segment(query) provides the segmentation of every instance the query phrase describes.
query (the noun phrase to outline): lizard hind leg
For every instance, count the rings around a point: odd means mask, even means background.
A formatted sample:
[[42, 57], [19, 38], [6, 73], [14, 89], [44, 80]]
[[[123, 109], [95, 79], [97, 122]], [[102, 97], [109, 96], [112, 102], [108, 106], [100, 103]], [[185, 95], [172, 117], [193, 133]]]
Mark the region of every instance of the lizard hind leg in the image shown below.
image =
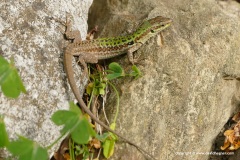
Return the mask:
[[97, 59], [96, 55], [92, 54], [86, 54], [88, 55], [82, 54], [80, 54], [79, 57], [78, 61], [81, 65], [83, 67], [84, 71], [85, 74], [88, 75], [88, 70], [87, 63], [92, 63], [90, 64], [97, 63], [98, 63], [98, 57]]
[[137, 58], [134, 54], [134, 57], [132, 52], [127, 52], [129, 61], [132, 65], [140, 64], [142, 63], [140, 62], [146, 58], [140, 58], [141, 55], [138, 55]]
[[78, 61], [83, 68], [83, 71], [87, 78], [88, 76], [88, 68], [86, 63], [81, 55], [78, 57]]

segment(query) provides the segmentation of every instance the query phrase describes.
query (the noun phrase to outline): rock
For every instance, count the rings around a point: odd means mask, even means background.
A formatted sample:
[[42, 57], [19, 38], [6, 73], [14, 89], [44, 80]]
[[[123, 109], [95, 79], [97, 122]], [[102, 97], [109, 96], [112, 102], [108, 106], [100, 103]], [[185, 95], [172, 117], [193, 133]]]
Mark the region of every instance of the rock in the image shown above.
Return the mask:
[[[23, 2], [19, 1], [7, 1], [1, 2], [0, 9], [0, 33], [1, 55], [8, 59], [14, 58], [15, 64], [19, 71], [20, 75], [27, 90], [28, 94], [22, 95], [17, 99], [12, 99], [6, 98], [0, 91], [0, 114], [4, 115], [7, 129], [11, 139], [15, 139], [18, 134], [29, 138], [38, 142], [43, 146], [47, 146], [56, 140], [60, 135], [60, 128], [53, 124], [50, 119], [52, 114], [59, 109], [68, 109], [68, 101], [73, 100], [74, 96], [69, 97], [70, 90], [68, 91], [67, 83], [65, 74], [63, 70], [63, 50], [67, 43], [66, 43], [60, 30], [65, 28], [62, 24], [50, 19], [50, 17], [58, 18], [65, 22], [66, 12], [73, 14], [75, 27], [82, 31], [82, 36], [85, 37], [87, 30], [87, 12], [92, 2], [91, 0], [77, 1], [79, 0], [67, 1], [58, 1], [48, 0], [46, 1]], [[51, 154], [59, 147], [57, 143], [49, 152]]]
[[[121, 91], [120, 108], [120, 113], [117, 123], [117, 130], [130, 139], [140, 145], [159, 160], [172, 159], [181, 159], [188, 160], [197, 159], [205, 160], [209, 159], [212, 146], [216, 137], [230, 117], [239, 110], [239, 91], [238, 86], [240, 82], [235, 79], [231, 80], [224, 80], [222, 75], [240, 75], [240, 50], [239, 45], [240, 37], [240, 33], [239, 29], [240, 25], [239, 16], [231, 12], [231, 14], [226, 14], [227, 11], [216, 1], [203, 0], [168, 1], [151, 0], [147, 1], [142, 0], [134, 1], [108, 1], [100, 0], [94, 2], [90, 12], [89, 20], [91, 26], [98, 25], [101, 31], [100, 36], [115, 36], [121, 33], [125, 34], [127, 29], [135, 28], [128, 24], [137, 22], [142, 18], [150, 18], [159, 15], [173, 19], [173, 25], [163, 32], [164, 45], [160, 48], [157, 44], [156, 41], [152, 40], [137, 51], [135, 55], [141, 59], [146, 59], [141, 61], [139, 66], [143, 73], [143, 77], [133, 81], [128, 79], [116, 81], [116, 84]], [[140, 160], [145, 159], [134, 147], [120, 143], [116, 148], [112, 159], [136, 159]], [[108, 105], [109, 111], [114, 112], [115, 101]], [[126, 55], [125, 60], [119, 60], [128, 68], [130, 68]], [[118, 60], [118, 57], [112, 60]]]

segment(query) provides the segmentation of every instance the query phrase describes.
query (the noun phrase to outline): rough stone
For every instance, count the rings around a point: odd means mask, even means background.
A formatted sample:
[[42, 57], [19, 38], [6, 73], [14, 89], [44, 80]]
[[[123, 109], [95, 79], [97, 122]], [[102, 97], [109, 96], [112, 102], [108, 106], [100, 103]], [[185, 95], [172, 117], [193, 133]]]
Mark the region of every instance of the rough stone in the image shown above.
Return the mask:
[[[115, 81], [121, 93], [120, 106], [120, 114], [117, 122], [117, 130], [144, 148], [150, 153], [160, 160], [170, 159], [199, 160], [206, 160], [210, 158], [209, 152], [213, 151], [212, 146], [216, 137], [230, 117], [239, 110], [239, 81], [235, 80], [223, 80], [223, 74], [236, 75], [240, 75], [240, 50], [239, 46], [240, 36], [239, 26], [240, 28], [239, 14], [236, 10], [229, 12], [218, 1], [212, 0], [186, 0], [182, 1], [166, 0], [161, 1], [157, 0], [119, 1], [108, 1], [100, 0], [94, 2], [90, 12], [90, 26], [98, 25], [101, 30], [100, 36], [113, 36], [120, 33], [126, 34], [126, 29], [133, 28], [128, 22], [136, 23], [141, 18], [149, 18], [161, 15], [173, 19], [173, 23], [171, 27], [163, 32], [164, 45], [160, 48], [157, 44], [156, 41], [152, 40], [137, 51], [136, 56], [144, 59], [139, 66], [143, 73], [143, 77], [133, 81], [128, 79]], [[145, 159], [134, 147], [120, 143], [115, 150], [115, 153], [112, 159]], [[129, 69], [127, 57], [119, 61]], [[109, 112], [114, 112], [114, 101], [109, 106]]]
[[[81, 30], [82, 36], [85, 37], [87, 30], [87, 16], [88, 10], [93, 0], [87, 0], [77, 1], [79, 0], [65, 1], [47, 0], [43, 1], [39, 0], [30, 0], [26, 1], [16, 0], [10, 0], [8, 1], [1, 1], [0, 6], [0, 53], [7, 59], [14, 57], [15, 64], [19, 71], [20, 75], [27, 90], [28, 94], [23, 94], [17, 99], [12, 99], [6, 98], [0, 91], [0, 114], [4, 116], [7, 130], [11, 139], [15, 139], [18, 134], [27, 137], [40, 143], [41, 145], [46, 146], [53, 142], [60, 136], [59, 132], [60, 128], [53, 124], [50, 119], [51, 115], [56, 111], [60, 109], [68, 109], [68, 101], [74, 99], [70, 91], [66, 90], [67, 88], [66, 77], [63, 68], [62, 55], [66, 43], [61, 32], [65, 28], [59, 23], [49, 18], [51, 17], [58, 18], [65, 22], [66, 12], [73, 15], [75, 27]], [[49, 153], [51, 154], [59, 147], [56, 144]], [[2, 153], [1, 156], [4, 157]]]

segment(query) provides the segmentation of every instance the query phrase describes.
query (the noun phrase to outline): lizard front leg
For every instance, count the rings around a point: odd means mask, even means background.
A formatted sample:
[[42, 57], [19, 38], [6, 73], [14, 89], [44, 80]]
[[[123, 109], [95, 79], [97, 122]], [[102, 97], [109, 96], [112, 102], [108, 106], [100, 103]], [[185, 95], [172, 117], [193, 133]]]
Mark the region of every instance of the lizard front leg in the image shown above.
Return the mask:
[[135, 62], [133, 55], [133, 52], [137, 50], [141, 47], [142, 44], [140, 43], [136, 43], [138, 44], [134, 44], [136, 45], [131, 48], [129, 49], [128, 50], [127, 52], [128, 58], [131, 64], [134, 64]]

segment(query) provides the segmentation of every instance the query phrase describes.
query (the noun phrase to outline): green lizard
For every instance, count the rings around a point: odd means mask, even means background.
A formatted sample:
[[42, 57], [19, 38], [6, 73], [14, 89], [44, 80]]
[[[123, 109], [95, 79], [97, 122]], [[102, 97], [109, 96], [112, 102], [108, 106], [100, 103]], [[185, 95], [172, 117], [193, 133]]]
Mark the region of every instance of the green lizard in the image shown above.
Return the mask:
[[96, 63], [100, 60], [107, 59], [126, 53], [128, 54], [129, 61], [133, 64], [134, 63], [133, 56], [133, 52], [137, 50], [147, 41], [152, 37], [159, 34], [163, 30], [169, 27], [172, 21], [171, 19], [160, 16], [151, 19], [143, 22], [137, 30], [131, 34], [124, 36], [115, 37], [111, 38], [100, 38], [91, 40], [81, 41], [80, 35], [80, 31], [71, 31], [71, 23], [67, 18], [66, 26], [66, 30], [65, 34], [68, 39], [74, 39], [73, 43], [69, 44], [66, 48], [64, 55], [64, 64], [67, 75], [68, 80], [72, 90], [82, 109], [97, 123], [109, 131], [115, 134], [124, 140], [128, 143], [134, 146], [147, 155], [154, 159], [150, 154], [137, 145], [130, 141], [125, 138], [115, 131], [111, 129], [92, 114], [92, 113], [85, 104], [81, 96], [78, 88], [74, 79], [74, 73], [72, 63], [73, 56], [79, 56], [79, 60], [81, 64], [84, 68], [84, 71], [87, 72], [87, 67], [86, 63]]

